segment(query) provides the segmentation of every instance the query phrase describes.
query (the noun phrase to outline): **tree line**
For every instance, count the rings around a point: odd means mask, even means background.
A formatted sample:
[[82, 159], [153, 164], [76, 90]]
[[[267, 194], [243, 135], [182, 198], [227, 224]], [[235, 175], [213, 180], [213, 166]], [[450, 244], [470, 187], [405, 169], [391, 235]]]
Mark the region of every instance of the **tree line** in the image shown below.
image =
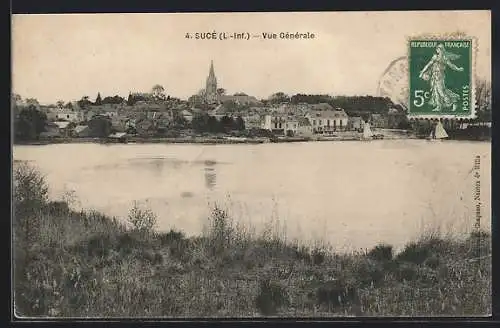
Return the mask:
[[387, 113], [389, 109], [395, 105], [388, 97], [360, 96], [333, 96], [322, 94], [315, 95], [313, 94], [297, 94], [290, 96], [282, 92], [278, 92], [270, 96], [267, 102], [273, 104], [286, 103], [297, 104], [301, 103], [312, 104], [326, 103], [335, 108], [339, 107], [345, 110], [347, 114], [357, 114], [365, 112], [368, 113]]
[[190, 125], [192, 129], [197, 132], [220, 133], [226, 133], [232, 131], [241, 131], [245, 130], [245, 124], [243, 119], [240, 115], [235, 118], [226, 115], [218, 119], [214, 116], [206, 114], [194, 115]]

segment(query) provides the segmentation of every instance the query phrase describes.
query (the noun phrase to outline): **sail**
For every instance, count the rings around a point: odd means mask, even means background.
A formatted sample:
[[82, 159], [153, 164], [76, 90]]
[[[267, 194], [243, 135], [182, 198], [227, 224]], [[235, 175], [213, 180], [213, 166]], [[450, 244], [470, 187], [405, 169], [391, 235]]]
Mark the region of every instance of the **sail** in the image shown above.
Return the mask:
[[434, 134], [434, 138], [439, 139], [447, 138], [448, 136], [448, 135], [443, 126], [441, 122], [438, 122], [436, 126]]
[[372, 131], [371, 131], [369, 123], [368, 122], [364, 124], [363, 137], [363, 138], [367, 139], [372, 137], [373, 135]]

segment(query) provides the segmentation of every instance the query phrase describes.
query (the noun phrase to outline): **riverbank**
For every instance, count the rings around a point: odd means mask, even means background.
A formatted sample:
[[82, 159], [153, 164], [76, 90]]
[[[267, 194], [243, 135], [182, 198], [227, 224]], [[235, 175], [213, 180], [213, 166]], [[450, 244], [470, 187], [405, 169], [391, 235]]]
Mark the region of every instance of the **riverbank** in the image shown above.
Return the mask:
[[[310, 142], [341, 141], [360, 141], [362, 136], [359, 132], [340, 132], [330, 135], [313, 135], [308, 137], [294, 136], [256, 137], [252, 136], [248, 137], [215, 136], [190, 136], [168, 137], [151, 137], [127, 136], [120, 138], [104, 138], [82, 137], [59, 137], [27, 141], [15, 141], [13, 145], [33, 145], [66, 144], [90, 143], [109, 144], [117, 143], [126, 144], [147, 144], [154, 143], [177, 144], [256, 144], [271, 143]], [[375, 131], [377, 138], [373, 139], [386, 140], [405, 140], [426, 139], [427, 135], [418, 136], [406, 130], [388, 129], [380, 129]], [[488, 135], [469, 136], [465, 134], [459, 134], [451, 132], [448, 140], [459, 141], [473, 141], [490, 142], [492, 138]]]
[[[211, 136], [196, 136], [174, 137], [169, 138], [165, 137], [148, 137], [128, 136], [120, 139], [80, 137], [79, 138], [69, 137], [63, 137], [46, 139], [42, 139], [30, 141], [16, 141], [14, 145], [37, 145], [60, 144], [95, 143], [106, 144], [111, 143], [134, 144], [161, 143], [172, 144], [249, 144], [275, 143], [306, 142], [337, 141], [360, 141], [360, 134], [339, 134], [326, 136], [316, 135], [309, 137], [292, 137], [280, 136], [271, 138], [267, 137], [233, 137]], [[385, 139], [416, 139], [411, 136], [396, 136], [388, 135]]]
[[429, 233], [410, 243], [400, 252], [394, 255], [391, 245], [376, 245], [372, 250], [349, 254], [338, 253], [324, 245], [304, 245], [297, 241], [290, 241], [271, 229], [258, 235], [233, 223], [230, 212], [215, 207], [201, 236], [188, 237], [178, 230], [165, 233], [154, 232], [155, 215], [147, 209], [136, 207], [131, 210], [128, 219], [118, 220], [93, 211], [72, 211], [66, 202], [54, 202], [47, 198], [48, 189], [42, 176], [29, 166], [21, 165], [14, 170], [15, 298], [17, 314], [27, 316], [93, 317], [255, 317], [268, 316], [303, 317], [326, 317], [350, 315], [383, 316], [481, 315], [491, 312], [491, 274], [489, 233], [474, 234], [464, 239]]

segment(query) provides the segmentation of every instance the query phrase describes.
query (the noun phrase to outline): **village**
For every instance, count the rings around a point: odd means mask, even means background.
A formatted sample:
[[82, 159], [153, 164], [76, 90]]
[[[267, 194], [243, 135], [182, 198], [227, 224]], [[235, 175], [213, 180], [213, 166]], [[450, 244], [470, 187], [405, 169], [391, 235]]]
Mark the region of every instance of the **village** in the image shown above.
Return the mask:
[[[326, 95], [309, 95], [297, 94], [291, 97], [280, 91], [265, 99], [260, 100], [243, 92], [227, 95], [225, 89], [218, 87], [213, 62], [211, 62], [205, 87], [185, 101], [166, 95], [162, 85], [154, 85], [149, 93], [129, 93], [127, 100], [117, 95], [102, 97], [99, 92], [92, 103], [86, 95], [79, 101], [66, 102], [62, 101], [49, 105], [41, 105], [34, 99], [22, 99], [17, 95], [14, 100], [14, 112], [18, 120], [21, 110], [29, 107], [41, 113], [44, 118], [43, 128], [30, 139], [50, 141], [93, 141], [97, 139], [107, 141], [144, 141], [211, 142], [217, 141], [234, 142], [295, 141], [324, 140], [358, 140], [368, 133], [370, 138], [412, 138], [429, 134], [432, 124], [409, 122], [402, 106], [393, 104], [391, 99], [371, 96], [333, 97]], [[444, 122], [447, 130], [464, 130], [469, 125], [484, 125], [484, 122]]]

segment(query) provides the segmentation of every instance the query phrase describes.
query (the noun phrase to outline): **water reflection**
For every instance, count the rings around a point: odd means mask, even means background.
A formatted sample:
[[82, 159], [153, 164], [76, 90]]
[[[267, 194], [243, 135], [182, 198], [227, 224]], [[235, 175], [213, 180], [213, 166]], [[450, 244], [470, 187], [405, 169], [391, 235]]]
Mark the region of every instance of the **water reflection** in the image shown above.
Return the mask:
[[212, 160], [206, 160], [204, 163], [204, 169], [205, 175], [204, 173], [205, 179], [205, 185], [209, 190], [213, 190], [216, 185], [216, 175], [215, 164], [216, 162]]
[[[462, 230], [473, 225], [475, 216], [474, 187], [475, 179], [470, 171], [476, 155], [481, 155], [481, 199], [484, 213], [489, 213], [491, 192], [490, 147], [489, 143], [455, 142], [432, 143], [422, 140], [384, 140], [379, 142], [367, 143], [344, 142], [291, 144], [268, 144], [256, 146], [229, 145], [222, 147], [199, 145], [132, 145], [104, 148], [99, 145], [74, 144], [33, 147], [15, 146], [13, 156], [15, 160], [32, 160], [46, 177], [51, 190], [51, 197], [59, 199], [69, 186], [75, 191], [83, 209], [94, 209], [125, 219], [133, 201], [149, 199], [151, 208], [159, 218], [158, 227], [159, 231], [167, 231], [174, 226], [190, 234], [198, 234], [215, 203], [219, 203], [229, 210], [235, 221], [254, 226], [257, 232], [265, 229], [268, 219], [286, 223], [287, 237], [308, 240], [314, 235], [324, 238], [335, 247], [370, 248], [376, 243], [385, 242], [397, 246], [417, 237], [424, 226], [435, 223], [447, 231]], [[485, 214], [481, 223], [487, 230], [490, 218]]]

